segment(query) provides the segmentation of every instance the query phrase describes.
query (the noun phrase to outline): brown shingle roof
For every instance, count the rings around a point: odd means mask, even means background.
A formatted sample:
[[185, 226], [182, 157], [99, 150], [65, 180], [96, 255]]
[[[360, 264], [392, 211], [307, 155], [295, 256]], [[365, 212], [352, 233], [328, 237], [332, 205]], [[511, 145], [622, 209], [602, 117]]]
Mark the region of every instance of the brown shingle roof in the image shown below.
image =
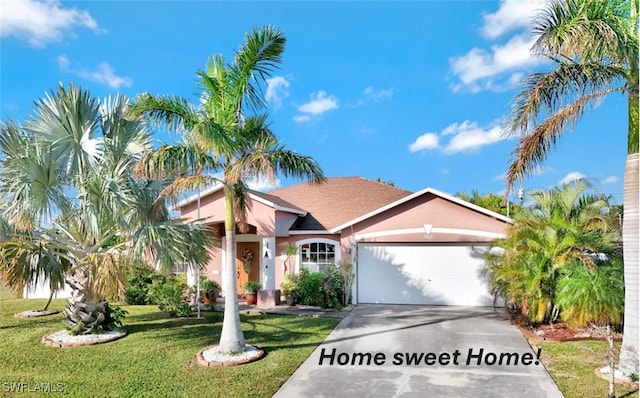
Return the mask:
[[327, 179], [326, 183], [318, 185], [304, 183], [295, 185], [269, 192], [270, 196], [279, 198], [285, 202], [310, 213], [305, 217], [301, 218], [292, 226], [290, 230], [317, 230], [322, 229], [329, 230], [398, 200], [412, 193], [386, 184], [359, 177], [339, 177]]

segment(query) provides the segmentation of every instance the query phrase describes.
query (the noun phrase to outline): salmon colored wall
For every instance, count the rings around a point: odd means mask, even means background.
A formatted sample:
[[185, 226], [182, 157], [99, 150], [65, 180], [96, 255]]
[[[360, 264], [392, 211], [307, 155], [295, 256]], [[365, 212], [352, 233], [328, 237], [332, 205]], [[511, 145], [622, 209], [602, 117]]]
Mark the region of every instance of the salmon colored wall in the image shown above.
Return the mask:
[[[439, 228], [455, 228], [475, 230], [497, 233], [504, 233], [506, 223], [482, 213], [428, 193], [424, 196], [418, 197], [361, 222], [343, 231], [343, 244], [350, 242], [352, 231], [355, 235], [373, 232], [412, 228], [421, 228], [427, 223]], [[492, 238], [453, 234], [439, 234], [433, 233], [430, 238], [426, 238], [424, 233], [408, 235], [387, 236], [375, 238], [368, 238], [364, 241], [376, 242], [487, 242]]]
[[209, 261], [207, 265], [203, 274], [208, 279], [215, 280], [222, 287], [222, 270], [221, 266], [222, 262], [222, 256], [220, 248], [210, 251], [210, 256]]
[[[340, 235], [320, 234], [304, 234], [300, 235], [293, 235], [286, 237], [277, 237], [276, 242], [275, 262], [276, 266], [275, 275], [275, 283], [276, 289], [280, 289], [280, 286], [284, 279], [285, 272], [289, 272], [289, 268], [285, 271], [283, 266], [285, 262], [281, 260], [281, 254], [284, 253], [284, 248], [289, 244], [296, 244], [297, 242], [309, 239], [326, 239], [340, 242]], [[293, 256], [288, 263], [288, 267], [295, 268], [295, 260]], [[342, 258], [344, 258], [344, 254], [341, 254]]]
[[[309, 234], [284, 236], [283, 225], [290, 225], [297, 217], [290, 213], [278, 211], [262, 203], [254, 201], [248, 216], [248, 222], [257, 228], [257, 234], [261, 236], [276, 236], [276, 248], [273, 254], [275, 265], [275, 287], [279, 289], [285, 273], [281, 256], [286, 245], [309, 239], [328, 239], [340, 242], [341, 260], [351, 260], [352, 233], [356, 235], [366, 233], [411, 228], [421, 228], [426, 224], [431, 224], [435, 227], [468, 229], [499, 233], [503, 233], [506, 223], [482, 213], [434, 195], [427, 193], [345, 229], [341, 234]], [[373, 238], [364, 240], [370, 242], [416, 242], [431, 243], [454, 242], [488, 242], [490, 238], [463, 235], [443, 234], [433, 234], [429, 239], [423, 233]], [[223, 194], [221, 190], [201, 198], [201, 215], [209, 223], [223, 222], [224, 218]], [[220, 283], [222, 278], [221, 257], [221, 250], [217, 249], [213, 252], [206, 270], [206, 276]], [[196, 202], [182, 208], [182, 216], [188, 219], [196, 219]], [[295, 268], [295, 261], [292, 257], [289, 265]], [[280, 226], [279, 231], [276, 227], [276, 219]]]
[[[262, 236], [275, 236], [275, 210], [267, 205], [256, 201], [252, 201], [252, 205], [247, 216], [247, 222], [257, 228], [257, 233]], [[224, 204], [224, 196], [222, 190], [211, 193], [200, 200], [200, 216], [204, 219], [206, 223], [215, 223], [224, 222], [225, 207]], [[193, 220], [197, 218], [197, 202], [193, 202], [181, 208], [181, 216], [189, 220]]]

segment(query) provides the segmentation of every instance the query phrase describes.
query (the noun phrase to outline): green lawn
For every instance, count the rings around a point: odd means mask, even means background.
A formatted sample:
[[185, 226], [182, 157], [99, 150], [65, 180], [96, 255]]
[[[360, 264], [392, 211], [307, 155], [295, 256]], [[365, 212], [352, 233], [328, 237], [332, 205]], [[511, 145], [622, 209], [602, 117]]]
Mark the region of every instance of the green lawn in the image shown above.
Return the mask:
[[[61, 314], [41, 318], [15, 319], [12, 314], [24, 310], [40, 308], [46, 300], [21, 300], [2, 293], [0, 297], [0, 382], [1, 396], [12, 395], [7, 391], [25, 382], [24, 389], [64, 389], [65, 395], [80, 397], [96, 396], [105, 397], [206, 397], [271, 397], [295, 370], [338, 323], [338, 319], [269, 315], [241, 315], [242, 325], [247, 342], [265, 349], [267, 355], [259, 361], [242, 366], [219, 368], [207, 368], [196, 364], [194, 356], [201, 349], [217, 343], [221, 329], [222, 313], [203, 313], [204, 318], [170, 318], [153, 306], [123, 306], [129, 313], [124, 323], [129, 335], [120, 340], [106, 344], [86, 347], [60, 348], [45, 347], [39, 342], [43, 336], [62, 329]], [[64, 300], [55, 300], [49, 309], [63, 310], [65, 304]]]
[[[550, 374], [557, 384], [566, 398], [606, 398], [608, 391], [608, 381], [600, 378], [595, 374], [595, 369], [605, 366], [605, 358], [608, 348], [608, 343], [599, 341], [549, 342], [542, 342], [535, 340], [529, 340], [533, 346], [542, 348], [542, 359]], [[616, 384], [616, 397], [638, 398], [638, 388]]]
[[[137, 397], [192, 397], [196, 396], [255, 397], [271, 397], [286, 380], [335, 326], [339, 320], [330, 318], [317, 318], [271, 315], [240, 315], [247, 343], [265, 348], [267, 354], [262, 360], [242, 366], [223, 368], [204, 368], [195, 363], [194, 356], [200, 349], [217, 343], [221, 329], [222, 313], [203, 313], [204, 319], [189, 319], [170, 318], [153, 306], [124, 306], [129, 313], [124, 323], [129, 335], [123, 339], [102, 345], [71, 348], [50, 348], [40, 344], [41, 337], [62, 329], [61, 314], [42, 318], [16, 319], [13, 314], [20, 311], [41, 308], [46, 300], [28, 300], [16, 299], [0, 286], [0, 396], [12, 396], [8, 391], [24, 383], [21, 388], [28, 389], [62, 388], [66, 396]], [[556, 343], [532, 341], [533, 345], [542, 347], [542, 359], [566, 398], [606, 397], [608, 384], [594, 374], [594, 369], [603, 365], [603, 356], [607, 348], [606, 343], [589, 341]], [[618, 385], [616, 397], [638, 397], [637, 388]], [[50, 309], [62, 310], [65, 304], [64, 300], [54, 300]]]

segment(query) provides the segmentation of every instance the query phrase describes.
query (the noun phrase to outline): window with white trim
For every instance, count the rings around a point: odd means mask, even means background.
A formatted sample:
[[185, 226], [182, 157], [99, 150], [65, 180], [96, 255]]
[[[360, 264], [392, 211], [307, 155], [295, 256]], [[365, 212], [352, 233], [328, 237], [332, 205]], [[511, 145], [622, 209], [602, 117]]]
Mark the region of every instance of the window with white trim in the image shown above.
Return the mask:
[[307, 269], [312, 272], [323, 272], [328, 266], [336, 264], [336, 245], [328, 242], [310, 242], [300, 245], [301, 263], [301, 268]]

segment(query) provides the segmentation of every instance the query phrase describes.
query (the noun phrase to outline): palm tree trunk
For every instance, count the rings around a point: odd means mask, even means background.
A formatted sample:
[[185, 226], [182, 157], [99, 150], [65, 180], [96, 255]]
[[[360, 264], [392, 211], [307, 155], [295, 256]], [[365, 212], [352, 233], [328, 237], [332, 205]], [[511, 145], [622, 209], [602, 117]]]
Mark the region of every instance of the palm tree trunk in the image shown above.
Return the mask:
[[86, 270], [81, 269], [74, 272], [66, 277], [66, 282], [72, 289], [71, 294], [67, 302], [67, 306], [63, 312], [67, 325], [72, 329], [72, 333], [77, 334], [87, 334], [93, 331], [101, 331], [109, 320], [107, 301], [96, 299], [88, 287], [89, 278]]
[[228, 352], [242, 352], [245, 345], [245, 341], [240, 322], [238, 304], [236, 274], [237, 274], [236, 257], [235, 221], [232, 194], [225, 186], [225, 250], [226, 256], [223, 271], [223, 276], [225, 295], [225, 303], [222, 330], [219, 345], [221, 351]]
[[639, 153], [634, 153], [627, 156], [624, 180], [623, 250], [625, 289], [625, 302], [624, 329], [622, 347], [620, 355], [619, 368], [626, 374], [638, 373], [638, 368], [640, 351], [639, 344], [639, 292], [640, 272], [638, 244], [639, 240], [639, 180]]
[[49, 306], [56, 291], [57, 290], [55, 290], [51, 288], [50, 290], [50, 294], [48, 300], [45, 305], [42, 311], [45, 312], [47, 311]]

